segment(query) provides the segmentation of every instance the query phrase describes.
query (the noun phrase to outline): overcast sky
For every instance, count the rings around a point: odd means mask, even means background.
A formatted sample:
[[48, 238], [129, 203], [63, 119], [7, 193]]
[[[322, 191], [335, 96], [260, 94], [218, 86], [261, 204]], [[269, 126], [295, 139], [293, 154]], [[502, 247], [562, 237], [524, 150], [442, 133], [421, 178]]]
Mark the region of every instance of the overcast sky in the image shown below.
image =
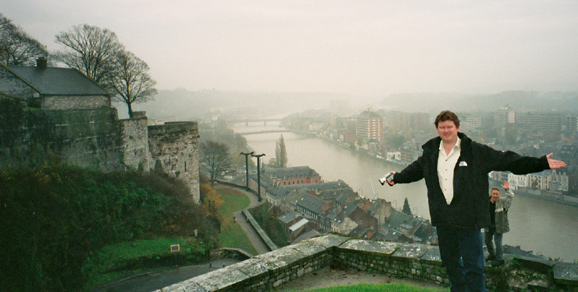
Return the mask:
[[212, 89], [229, 91], [302, 92], [315, 91], [352, 94], [359, 93], [384, 96], [393, 93], [436, 92], [494, 93], [506, 90], [561, 91], [578, 91], [578, 0], [530, 1], [526, 0], [476, 1], [448, 1], [420, 0], [394, 1], [290, 0], [262, 1], [120, 0], [77, 1], [71, 0], [0, 0], [0, 13], [24, 29], [29, 35], [47, 45], [49, 50], [56, 50], [55, 35], [76, 25], [87, 24], [112, 30], [129, 50], [149, 64], [151, 75], [161, 90], [182, 88], [190, 90]]

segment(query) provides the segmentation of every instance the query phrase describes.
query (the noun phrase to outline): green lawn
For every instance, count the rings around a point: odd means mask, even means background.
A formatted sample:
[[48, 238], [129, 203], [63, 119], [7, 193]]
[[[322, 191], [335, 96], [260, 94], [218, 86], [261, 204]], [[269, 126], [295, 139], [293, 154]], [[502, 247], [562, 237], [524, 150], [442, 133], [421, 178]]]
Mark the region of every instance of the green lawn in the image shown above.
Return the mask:
[[[450, 291], [447, 289], [427, 288], [419, 287], [403, 284], [359, 284], [357, 285], [348, 286], [332, 287], [315, 289], [306, 291], [310, 292], [443, 292]], [[289, 292], [295, 292], [299, 290], [286, 291]]]
[[241, 227], [233, 221], [233, 213], [239, 210], [241, 210], [249, 206], [250, 202], [249, 198], [244, 193], [232, 188], [221, 188], [217, 190], [224, 202], [221, 208], [221, 212], [223, 219], [220, 236], [220, 242], [222, 247], [237, 248], [241, 249], [251, 254], [256, 255], [258, 254]]
[[248, 207], [250, 203], [249, 198], [245, 194], [240, 191], [233, 188], [221, 188], [216, 190], [224, 201], [223, 205], [221, 207], [221, 213], [224, 219], [228, 219], [227, 218], [232, 220], [233, 213], [236, 211], [241, 210]]
[[[106, 246], [94, 252], [83, 267], [83, 273], [87, 278], [85, 285], [86, 290], [91, 290], [97, 286], [125, 276], [138, 274], [145, 271], [169, 269], [180, 262], [197, 262], [203, 260], [205, 251], [210, 247], [194, 238], [161, 238], [146, 240], [139, 240], [128, 242], [124, 242]], [[181, 259], [177, 259], [177, 254], [170, 251], [170, 247], [174, 244], [179, 244], [181, 249], [178, 255]]]

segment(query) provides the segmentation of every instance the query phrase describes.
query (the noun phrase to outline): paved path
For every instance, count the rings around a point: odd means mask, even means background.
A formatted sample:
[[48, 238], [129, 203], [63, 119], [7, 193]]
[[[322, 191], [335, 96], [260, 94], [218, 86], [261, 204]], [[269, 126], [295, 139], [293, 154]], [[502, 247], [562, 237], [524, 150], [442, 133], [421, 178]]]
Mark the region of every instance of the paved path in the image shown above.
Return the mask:
[[[269, 249], [263, 242], [257, 233], [249, 223], [248, 223], [241, 210], [234, 213], [236, 223], [240, 225], [246, 234], [252, 244], [255, 248], [258, 254], [266, 253], [270, 251]], [[259, 202], [257, 197], [254, 193], [239, 188], [235, 188], [223, 185], [216, 185], [213, 187], [217, 190], [225, 188], [232, 188], [245, 194], [250, 200], [250, 204], [248, 208], [251, 208], [258, 205], [263, 202]]]
[[239, 262], [238, 260], [230, 259], [218, 259], [202, 265], [187, 266], [173, 269], [166, 271], [144, 273], [116, 281], [94, 290], [94, 292], [148, 292], [163, 288], [171, 285], [224, 267]]

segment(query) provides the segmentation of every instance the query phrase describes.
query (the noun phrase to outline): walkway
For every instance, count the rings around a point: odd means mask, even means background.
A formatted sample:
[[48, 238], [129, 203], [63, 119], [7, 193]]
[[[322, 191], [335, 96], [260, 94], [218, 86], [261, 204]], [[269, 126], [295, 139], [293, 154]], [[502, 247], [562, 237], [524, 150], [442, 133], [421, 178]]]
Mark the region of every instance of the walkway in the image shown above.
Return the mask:
[[[258, 254], [266, 253], [270, 251], [267, 247], [263, 242], [257, 233], [247, 221], [247, 220], [243, 215], [241, 210], [234, 212], [235, 222], [240, 225], [246, 234], [252, 244], [255, 248]], [[239, 188], [234, 188], [235, 189], [245, 194], [250, 200], [250, 204], [248, 208], [254, 207], [262, 203], [258, 201], [257, 195], [249, 191], [244, 190]], [[233, 188], [225, 185], [217, 185], [217, 183], [214, 187], [215, 190], [226, 188]]]
[[205, 264], [190, 266], [186, 266], [165, 271], [151, 272], [141, 274], [118, 280], [101, 287], [92, 292], [147, 292], [157, 290], [165, 287], [224, 267], [239, 262], [238, 260], [230, 259], [218, 259]]

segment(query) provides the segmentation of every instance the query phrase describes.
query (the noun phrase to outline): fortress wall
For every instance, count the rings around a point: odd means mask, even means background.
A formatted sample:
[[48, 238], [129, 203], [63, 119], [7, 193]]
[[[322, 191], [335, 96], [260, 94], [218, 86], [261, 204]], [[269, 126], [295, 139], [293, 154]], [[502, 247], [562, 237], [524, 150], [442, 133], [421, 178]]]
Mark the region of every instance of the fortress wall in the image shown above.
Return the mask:
[[144, 114], [139, 114], [131, 119], [119, 120], [122, 138], [122, 150], [123, 164], [130, 169], [139, 170], [146, 172], [150, 172], [148, 135], [147, 118]]
[[198, 124], [195, 122], [171, 122], [160, 125], [148, 126], [149, 146], [150, 156], [150, 167], [155, 170], [159, 169], [170, 176], [184, 180], [189, 184], [193, 198], [196, 203], [200, 202], [199, 169], [199, 143]]

